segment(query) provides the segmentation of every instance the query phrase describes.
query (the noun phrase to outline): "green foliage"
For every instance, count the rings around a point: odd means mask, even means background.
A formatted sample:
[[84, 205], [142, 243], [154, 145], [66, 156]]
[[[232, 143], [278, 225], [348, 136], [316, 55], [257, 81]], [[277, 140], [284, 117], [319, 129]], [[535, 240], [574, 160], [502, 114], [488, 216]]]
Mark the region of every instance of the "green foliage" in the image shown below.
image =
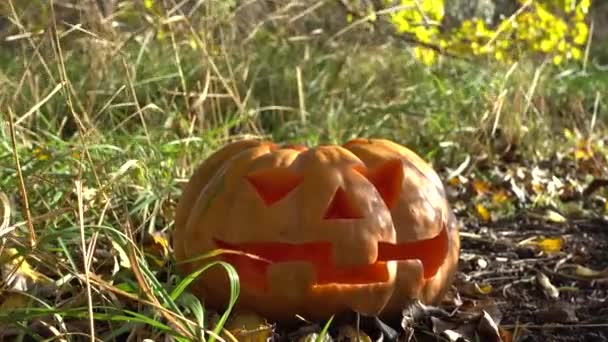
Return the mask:
[[[441, 27], [445, 14], [445, 0], [401, 0], [402, 9], [391, 14], [390, 20], [398, 32], [412, 36], [422, 43], [435, 45], [437, 48], [453, 54], [468, 56], [488, 56], [495, 60], [509, 62], [528, 56], [550, 57], [556, 66], [567, 60], [581, 60], [584, 55], [583, 51], [589, 35], [589, 30], [586, 20], [592, 0], [518, 0], [521, 6], [517, 11], [494, 26], [477, 17], [465, 20], [455, 27], [447, 29]], [[426, 64], [435, 63], [437, 51], [423, 46], [415, 47], [415, 56]], [[384, 0], [388, 3], [393, 1]]]

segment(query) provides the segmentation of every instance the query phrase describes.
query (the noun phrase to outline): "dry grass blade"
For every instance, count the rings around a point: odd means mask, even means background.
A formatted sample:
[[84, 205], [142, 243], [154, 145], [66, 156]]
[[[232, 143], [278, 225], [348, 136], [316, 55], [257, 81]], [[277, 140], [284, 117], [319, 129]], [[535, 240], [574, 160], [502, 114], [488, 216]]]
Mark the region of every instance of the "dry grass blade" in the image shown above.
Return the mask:
[[27, 112], [18, 119], [15, 123], [15, 125], [18, 125], [31, 115], [37, 111], [47, 102], [59, 91], [62, 89], [65, 83], [61, 82], [62, 83], [57, 84], [54, 88], [47, 96], [37, 103]]
[[2, 221], [0, 221], [0, 237], [4, 236], [5, 235], [13, 229], [8, 229], [10, 223], [11, 211], [10, 203], [8, 198], [4, 192], [0, 192], [0, 202], [2, 202], [2, 206], [0, 208], [2, 208], [2, 211], [0, 212], [2, 217]]
[[[135, 249], [132, 243], [128, 243], [127, 252], [133, 273], [136, 280], [145, 295], [155, 308], [162, 307], [161, 303], [158, 300], [145, 278], [140, 268]], [[175, 314], [167, 310], [161, 310], [160, 312], [165, 318], [169, 322], [177, 329], [179, 333], [192, 339], [195, 337], [175, 318]], [[125, 225], [125, 233], [130, 241], [134, 241], [130, 224], [128, 218]]]
[[84, 269], [86, 290], [87, 292], [88, 310], [90, 322], [90, 335], [91, 339], [94, 339], [95, 333], [95, 325], [93, 313], [93, 305], [91, 288], [90, 277], [90, 269], [87, 254], [87, 250], [84, 227], [84, 208], [82, 190], [82, 182], [76, 179], [75, 184], [78, 202], [78, 218], [80, 230], [81, 238], [81, 245], [83, 256]]
[[29, 232], [29, 241], [31, 247], [35, 247], [36, 243], [36, 234], [33, 226], [27, 193], [25, 186], [25, 182], [23, 176], [17, 150], [17, 145], [13, 120], [13, 114], [11, 109], [9, 108], [8, 112], [9, 120], [8, 120], [12, 146], [14, 160], [19, 180], [19, 189], [22, 197], [23, 203], [23, 207], [24, 215], [26, 219]]

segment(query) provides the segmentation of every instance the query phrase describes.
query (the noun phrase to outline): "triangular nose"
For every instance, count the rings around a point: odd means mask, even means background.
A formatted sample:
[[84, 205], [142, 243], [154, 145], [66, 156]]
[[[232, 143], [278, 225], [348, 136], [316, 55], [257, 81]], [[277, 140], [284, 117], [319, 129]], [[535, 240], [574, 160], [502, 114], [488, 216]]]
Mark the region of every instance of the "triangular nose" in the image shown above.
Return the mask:
[[330, 220], [331, 219], [359, 219], [363, 217], [360, 211], [349, 199], [347, 194], [344, 189], [340, 187], [336, 191], [330, 203], [324, 216], [324, 219]]

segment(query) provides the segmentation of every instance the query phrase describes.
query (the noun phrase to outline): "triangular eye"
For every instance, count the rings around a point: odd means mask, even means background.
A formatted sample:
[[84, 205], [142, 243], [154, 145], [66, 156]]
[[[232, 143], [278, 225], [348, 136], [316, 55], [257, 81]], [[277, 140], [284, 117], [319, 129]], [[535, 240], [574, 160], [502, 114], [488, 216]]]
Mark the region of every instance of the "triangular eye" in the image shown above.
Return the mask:
[[332, 199], [324, 216], [324, 219], [358, 219], [363, 217], [361, 213], [350, 201], [344, 189], [338, 188], [335, 193]]
[[271, 205], [285, 197], [289, 193], [302, 182], [303, 177], [286, 168], [270, 168], [252, 172], [245, 177], [254, 188], [267, 206]]
[[365, 169], [360, 166], [352, 168], [367, 178], [376, 188], [380, 194], [388, 208], [391, 209], [395, 206], [399, 198], [404, 175], [402, 161], [399, 159], [392, 159], [385, 162], [373, 169]]

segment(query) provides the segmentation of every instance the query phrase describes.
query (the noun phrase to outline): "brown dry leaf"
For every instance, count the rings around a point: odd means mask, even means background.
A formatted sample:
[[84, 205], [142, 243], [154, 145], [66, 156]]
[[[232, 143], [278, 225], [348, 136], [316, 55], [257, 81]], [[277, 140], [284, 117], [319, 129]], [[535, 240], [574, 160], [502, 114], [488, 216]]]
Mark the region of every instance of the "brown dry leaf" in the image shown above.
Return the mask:
[[257, 314], [249, 313], [237, 313], [227, 323], [225, 327], [239, 342], [265, 342], [272, 336], [273, 330], [271, 325], [263, 318]]
[[486, 222], [491, 220], [491, 215], [487, 208], [481, 204], [479, 203], [477, 204], [476, 205], [476, 211], [480, 218]]
[[544, 273], [540, 272], [536, 275], [536, 279], [538, 283], [541, 287], [544, 293], [551, 298], [556, 299], [559, 297], [559, 290], [552, 284], [550, 280]]
[[478, 338], [476, 340], [491, 342], [501, 342], [502, 340], [501, 335], [498, 328], [498, 324], [493, 318], [487, 311], [483, 310], [483, 314], [478, 323], [477, 328], [477, 334]]
[[499, 327], [499, 331], [500, 337], [502, 342], [512, 342], [513, 340], [513, 333], [505, 328]]
[[540, 240], [537, 244], [538, 247], [544, 252], [548, 254], [555, 253], [560, 251], [562, 247], [564, 242], [563, 238], [559, 237], [555, 237], [557, 238], [545, 238]]
[[487, 311], [482, 309], [480, 313], [471, 319], [466, 319], [459, 321], [441, 319], [436, 317], [431, 317], [431, 321], [433, 325], [433, 332], [442, 334], [442, 335], [447, 337], [449, 341], [465, 341], [470, 342], [477, 341], [498, 342], [502, 342], [501, 335], [498, 328], [498, 323]]
[[23, 294], [19, 291], [4, 291], [0, 297], [1, 304], [0, 305], [0, 311], [5, 312], [12, 311], [13, 309], [17, 309], [29, 307], [32, 300], [32, 298], [27, 296]]

